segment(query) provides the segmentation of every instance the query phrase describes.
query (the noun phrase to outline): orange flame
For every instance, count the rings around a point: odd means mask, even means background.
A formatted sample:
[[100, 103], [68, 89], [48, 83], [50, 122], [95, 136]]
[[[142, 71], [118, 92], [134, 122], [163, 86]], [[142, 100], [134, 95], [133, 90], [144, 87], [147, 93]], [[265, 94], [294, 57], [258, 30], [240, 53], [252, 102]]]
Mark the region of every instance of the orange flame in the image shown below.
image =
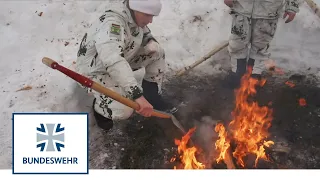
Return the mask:
[[[256, 168], [260, 158], [269, 161], [269, 160], [265, 152], [265, 147], [269, 147], [275, 143], [272, 141], [266, 141], [269, 135], [268, 130], [271, 125], [273, 111], [266, 106], [260, 107], [257, 102], [252, 101], [252, 96], [257, 93], [256, 86], [263, 86], [267, 80], [258, 80], [250, 77], [252, 72], [252, 67], [248, 67], [248, 72], [242, 77], [240, 88], [235, 91], [236, 99], [236, 107], [232, 113], [233, 119], [229, 124], [230, 134], [229, 136], [223, 124], [219, 123], [216, 125], [215, 130], [218, 134], [219, 139], [215, 142], [215, 146], [219, 153], [218, 157], [216, 158], [216, 162], [218, 163], [225, 159], [228, 148], [230, 148], [231, 139], [235, 143], [236, 147], [233, 153], [233, 157], [235, 157], [238, 165], [245, 168], [245, 164], [243, 158], [250, 154], [256, 155], [255, 164]], [[196, 147], [187, 148], [187, 144], [196, 128], [190, 129], [186, 135], [182, 137], [182, 141], [175, 139], [175, 144], [178, 145], [178, 152], [185, 169], [203, 169], [206, 167], [200, 162], [198, 162], [195, 155], [197, 151]], [[175, 162], [175, 158], [170, 160]], [[269, 106], [273, 104], [270, 101]], [[175, 165], [174, 169], [176, 169]]]
[[237, 163], [242, 167], [246, 166], [245, 165], [243, 158], [249, 154], [256, 154], [255, 166], [256, 168], [259, 158], [269, 161], [266, 156], [264, 146], [267, 147], [274, 143], [272, 141], [262, 142], [269, 136], [268, 129], [271, 125], [272, 115], [272, 110], [267, 107], [268, 106], [259, 107], [258, 103], [253, 101], [250, 102], [249, 100], [251, 96], [256, 94], [255, 86], [263, 86], [267, 80], [264, 79], [259, 81], [259, 80], [250, 77], [252, 70], [249, 66], [247, 73], [242, 77], [241, 82], [241, 86], [236, 92], [236, 105], [235, 109], [232, 114], [233, 115], [233, 119], [229, 125], [232, 135], [232, 137], [236, 144], [237, 145], [235, 150], [232, 155], [237, 159]]
[[225, 156], [227, 151], [230, 146], [230, 142], [227, 138], [227, 133], [223, 124], [220, 123], [216, 125], [215, 130], [218, 134], [219, 139], [216, 141], [215, 146], [216, 148], [220, 153], [216, 161], [218, 163], [225, 159]]
[[[205, 167], [206, 166], [199, 162], [198, 162], [195, 155], [197, 151], [197, 148], [194, 146], [190, 148], [187, 148], [187, 144], [190, 139], [191, 135], [194, 133], [196, 128], [195, 127], [191, 129], [190, 129], [187, 134], [183, 136], [181, 141], [176, 139], [175, 140], [175, 144], [178, 145], [178, 153], [180, 154], [180, 158], [184, 166], [184, 169], [204, 169]], [[175, 169], [177, 168], [175, 167], [174, 167]]]

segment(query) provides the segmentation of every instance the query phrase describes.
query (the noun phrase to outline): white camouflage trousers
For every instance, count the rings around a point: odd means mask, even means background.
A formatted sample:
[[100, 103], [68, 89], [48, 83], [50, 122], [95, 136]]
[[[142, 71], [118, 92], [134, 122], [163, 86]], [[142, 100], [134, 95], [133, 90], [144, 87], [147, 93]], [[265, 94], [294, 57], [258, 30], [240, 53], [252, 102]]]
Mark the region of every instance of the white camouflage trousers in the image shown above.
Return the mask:
[[[144, 48], [140, 48], [136, 55], [128, 61], [133, 71], [143, 68], [145, 68], [145, 73], [144, 80], [151, 82], [156, 82], [158, 85], [160, 91], [166, 66], [164, 50], [158, 45], [156, 51], [151, 54], [146, 54]], [[125, 120], [129, 118], [132, 114], [134, 110], [129, 107], [118, 102], [100, 93], [95, 91], [92, 89], [86, 88], [88, 93], [93, 95], [96, 99], [94, 106], [95, 111], [100, 114], [109, 119], [117, 121], [118, 120]], [[116, 92], [125, 97], [124, 89], [118, 86], [117, 82], [114, 82], [108, 74], [102, 74], [89, 78], [96, 82], [111, 90]]]
[[[237, 14], [233, 14], [233, 20], [232, 24], [231, 35], [229, 39], [229, 44], [228, 48], [231, 58], [231, 63], [232, 71], [235, 72], [237, 65], [237, 59], [243, 59], [250, 58], [255, 60], [255, 64], [252, 73], [259, 74], [265, 69], [264, 61], [269, 59], [271, 54], [268, 52], [269, 44], [272, 40], [275, 34], [277, 27], [278, 19], [253, 19]], [[251, 46], [251, 48], [248, 47]]]

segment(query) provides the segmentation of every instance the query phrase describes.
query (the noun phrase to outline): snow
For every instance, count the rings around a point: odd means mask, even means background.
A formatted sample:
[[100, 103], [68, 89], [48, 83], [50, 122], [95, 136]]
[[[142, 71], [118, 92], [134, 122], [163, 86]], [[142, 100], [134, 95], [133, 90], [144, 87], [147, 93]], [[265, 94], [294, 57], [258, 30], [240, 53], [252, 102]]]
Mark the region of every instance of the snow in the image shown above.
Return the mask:
[[[2, 109], [0, 127], [0, 168], [11, 168], [11, 118], [13, 112], [90, 112], [90, 101], [84, 96], [77, 95], [74, 91], [76, 83], [61, 73], [48, 68], [40, 60], [45, 56], [50, 57], [62, 65], [72, 69], [76, 56], [80, 40], [91, 22], [102, 14], [106, 6], [119, 1], [114, 0], [76, 1], [59, 1], [45, 0], [19, 1], [0, 1], [0, 49], [1, 59], [0, 72], [1, 90], [0, 97], [1, 101], [0, 108]], [[150, 27], [154, 35], [164, 47], [171, 73], [183, 67], [192, 63], [207, 53], [213, 48], [227, 40], [230, 32], [231, 18], [228, 13], [228, 9], [222, 1], [202, 0], [163, 0], [163, 10], [160, 16], [155, 18]], [[280, 20], [276, 36], [272, 42], [272, 58], [276, 61], [277, 65], [287, 71], [320, 75], [320, 40], [320, 19], [304, 4], [293, 23], [286, 24]], [[215, 56], [197, 67], [193, 72], [206, 73], [220, 73], [219, 66], [229, 66], [228, 57]], [[216, 58], [223, 59], [214, 68], [207, 65]], [[15, 92], [26, 85], [33, 86], [31, 90]], [[315, 1], [320, 5], [320, 0]], [[65, 46], [66, 41], [70, 43]], [[42, 12], [42, 16], [37, 15]]]

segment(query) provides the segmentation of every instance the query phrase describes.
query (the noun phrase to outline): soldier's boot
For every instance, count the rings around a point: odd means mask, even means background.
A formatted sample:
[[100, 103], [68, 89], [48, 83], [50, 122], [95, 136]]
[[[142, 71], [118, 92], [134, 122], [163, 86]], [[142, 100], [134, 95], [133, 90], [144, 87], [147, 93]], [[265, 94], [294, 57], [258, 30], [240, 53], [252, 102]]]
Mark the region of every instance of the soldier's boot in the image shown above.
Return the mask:
[[142, 81], [143, 95], [146, 99], [153, 107], [153, 108], [157, 110], [162, 111], [173, 114], [177, 113], [178, 109], [169, 102], [165, 102], [163, 98], [159, 93], [159, 91], [157, 83], [153, 82], [149, 82], [149, 81], [144, 80]]
[[242, 76], [246, 73], [247, 65], [246, 59], [245, 58], [243, 59], [237, 59], [237, 67], [236, 72], [230, 72], [229, 77], [228, 75], [227, 80], [231, 88], [235, 89], [239, 87], [240, 85]]
[[97, 112], [96, 111], [94, 107], [96, 100], [95, 98], [93, 101], [93, 106], [92, 106], [94, 114], [95, 119], [97, 124], [99, 128], [103, 129], [105, 131], [110, 131], [108, 130], [112, 129], [113, 125], [113, 120], [110, 119], [103, 116]]

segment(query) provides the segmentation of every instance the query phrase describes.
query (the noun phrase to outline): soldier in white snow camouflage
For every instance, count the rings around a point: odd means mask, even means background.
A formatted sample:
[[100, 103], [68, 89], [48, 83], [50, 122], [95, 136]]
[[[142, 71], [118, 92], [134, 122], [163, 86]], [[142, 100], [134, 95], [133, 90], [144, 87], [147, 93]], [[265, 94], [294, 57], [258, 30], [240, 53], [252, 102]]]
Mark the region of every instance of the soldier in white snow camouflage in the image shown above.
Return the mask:
[[[89, 31], [84, 35], [78, 52], [77, 67], [78, 72], [90, 78], [108, 88], [128, 98], [137, 102], [140, 106], [138, 113], [149, 118], [154, 108], [160, 110], [167, 110], [172, 108], [169, 104], [164, 102], [159, 94], [161, 91], [161, 85], [166, 68], [165, 55], [164, 50], [152, 35], [147, 25], [152, 22], [152, 18], [160, 13], [161, 9], [161, 5], [160, 0], [125, 0], [122, 5], [108, 10], [91, 26]], [[98, 126], [108, 131], [112, 126], [114, 120], [124, 120], [130, 117], [133, 112], [132, 109], [106, 96], [87, 88], [88, 93], [92, 92], [95, 97], [93, 107], [95, 116]], [[132, 72], [141, 68], [145, 68], [145, 75], [141, 86], [137, 81]]]
[[[225, 4], [231, 8], [231, 14], [233, 18], [231, 32], [228, 49], [231, 57], [233, 76], [231, 77], [233, 85], [238, 86], [241, 77], [246, 71], [248, 66], [253, 67], [253, 77], [259, 77], [264, 68], [264, 64], [263, 61], [269, 59], [271, 54], [268, 51], [269, 45], [275, 34], [277, 27], [279, 17], [287, 18], [286, 23], [291, 22], [299, 11], [299, 6], [302, 0], [224, 0]], [[249, 49], [249, 44], [252, 47]]]

